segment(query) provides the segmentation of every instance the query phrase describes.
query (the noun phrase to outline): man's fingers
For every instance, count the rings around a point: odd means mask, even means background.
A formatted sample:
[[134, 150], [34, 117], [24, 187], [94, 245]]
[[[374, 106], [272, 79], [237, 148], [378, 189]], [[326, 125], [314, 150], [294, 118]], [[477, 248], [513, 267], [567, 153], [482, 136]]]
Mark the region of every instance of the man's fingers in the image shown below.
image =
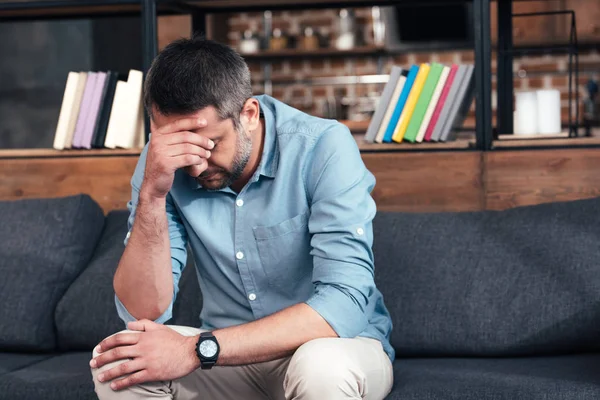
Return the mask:
[[131, 345], [129, 346], [122, 346], [106, 351], [94, 358], [90, 362], [90, 366], [93, 368], [100, 368], [105, 365], [113, 362], [121, 360], [134, 358], [140, 356], [139, 351], [136, 346]]
[[202, 164], [198, 165], [193, 165], [189, 166], [186, 168], [186, 172], [191, 176], [195, 178], [197, 177], [207, 169], [207, 164]]
[[174, 162], [176, 169], [194, 166], [198, 166], [203, 172], [208, 166], [207, 159], [196, 155], [186, 154], [182, 155], [171, 158]]
[[144, 369], [145, 367], [145, 363], [142, 359], [138, 358], [133, 360], [121, 363], [114, 367], [102, 372], [98, 374], [97, 379], [101, 382], [109, 382], [113, 380], [126, 377], [131, 374], [135, 373]]
[[186, 143], [184, 144], [175, 144], [167, 146], [166, 150], [171, 157], [187, 154], [197, 155], [204, 158], [208, 158], [211, 156], [211, 152], [200, 146], [194, 144]]
[[166, 136], [160, 140], [164, 140], [164, 143], [168, 145], [185, 144], [187, 143], [202, 147], [208, 150], [212, 150], [214, 147], [214, 142], [203, 135], [187, 131], [179, 131]]
[[98, 352], [105, 352], [119, 346], [133, 345], [138, 343], [140, 334], [138, 333], [119, 333], [103, 340], [98, 346]]
[[145, 370], [141, 370], [130, 375], [122, 379], [116, 380], [110, 383], [111, 389], [116, 391], [124, 389], [128, 387], [136, 385], [150, 381], [149, 373]]
[[182, 118], [184, 119], [179, 119], [163, 126], [151, 133], [156, 136], [161, 135], [168, 134], [181, 131], [186, 131], [193, 130], [206, 127], [207, 121], [203, 118]]

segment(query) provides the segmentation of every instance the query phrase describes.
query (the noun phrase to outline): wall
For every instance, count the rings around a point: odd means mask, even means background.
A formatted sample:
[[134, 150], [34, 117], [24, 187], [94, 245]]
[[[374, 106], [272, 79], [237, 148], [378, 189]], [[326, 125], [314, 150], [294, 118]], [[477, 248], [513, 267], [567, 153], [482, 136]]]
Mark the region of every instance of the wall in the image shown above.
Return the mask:
[[52, 147], [67, 75], [69, 71], [104, 71], [114, 69], [126, 74], [129, 68], [141, 69], [141, 30], [138, 17], [120, 17], [118, 18], [91, 20], [67, 20], [24, 22], [4, 22], [0, 24], [0, 122], [0, 148], [48, 148]]

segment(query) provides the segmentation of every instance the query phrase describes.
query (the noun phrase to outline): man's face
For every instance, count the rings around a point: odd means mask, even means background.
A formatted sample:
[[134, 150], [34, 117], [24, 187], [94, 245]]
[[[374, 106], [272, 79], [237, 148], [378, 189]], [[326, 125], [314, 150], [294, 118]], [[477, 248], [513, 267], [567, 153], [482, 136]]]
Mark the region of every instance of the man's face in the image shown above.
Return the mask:
[[[236, 130], [232, 120], [221, 120], [213, 107], [208, 107], [194, 113], [183, 115], [171, 115], [165, 116], [157, 112], [153, 112], [153, 125], [158, 128], [179, 119], [186, 118], [204, 118], [207, 122], [207, 126], [191, 132], [207, 137], [215, 143], [215, 147], [211, 151], [211, 156], [208, 160], [208, 167], [205, 171], [195, 178], [200, 185], [207, 190], [214, 191], [228, 187], [240, 177], [246, 166], [250, 157], [252, 146], [252, 139], [240, 125], [241, 131]], [[189, 167], [185, 170], [190, 173]]]

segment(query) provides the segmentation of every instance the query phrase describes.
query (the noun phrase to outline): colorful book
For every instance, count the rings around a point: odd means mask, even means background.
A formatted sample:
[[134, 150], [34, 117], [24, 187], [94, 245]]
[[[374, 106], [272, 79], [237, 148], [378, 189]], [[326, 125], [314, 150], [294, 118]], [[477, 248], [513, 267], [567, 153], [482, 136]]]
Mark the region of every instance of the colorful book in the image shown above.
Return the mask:
[[377, 106], [369, 124], [365, 137], [365, 141], [373, 143], [378, 132], [386, 110], [390, 103], [392, 95], [397, 84], [398, 79], [403, 69], [397, 66], [392, 66], [388, 81], [385, 86]]
[[81, 143], [84, 132], [88, 114], [90, 110], [92, 98], [96, 85], [97, 72], [88, 72], [88, 78], [86, 82], [86, 86], [84, 92], [78, 117], [76, 125], [72, 143], [72, 147], [76, 148], [81, 147]]
[[431, 102], [431, 98], [439, 80], [439, 78], [443, 69], [443, 65], [436, 63], [431, 64], [429, 72], [415, 106], [414, 111], [406, 129], [404, 136], [404, 140], [411, 142], [415, 142], [421, 125], [429, 104]]
[[450, 110], [452, 106], [457, 100], [456, 96], [461, 85], [467, 69], [468, 65], [464, 64], [459, 65], [451, 87], [433, 132], [431, 138], [432, 141], [440, 141], [445, 123], [447, 122]]
[[432, 140], [432, 135], [435, 127], [437, 123], [443, 107], [446, 101], [449, 92], [454, 80], [456, 73], [458, 69], [458, 65], [454, 64], [450, 67], [449, 73], [439, 98], [428, 126], [426, 130], [424, 140], [428, 141]]
[[392, 137], [396, 126], [404, 107], [419, 70], [419, 66], [413, 65], [409, 70], [408, 74], [397, 103], [389, 122], [384, 135], [383, 142], [388, 143], [392, 141]]
[[386, 112], [383, 118], [375, 139], [375, 143], [382, 143], [388, 126], [390, 122], [391, 117], [395, 109], [404, 86], [406, 81], [406, 75], [408, 71], [404, 70], [402, 74], [399, 78], [389, 104], [386, 110]]
[[431, 99], [420, 127], [416, 138], [416, 142], [422, 142], [425, 136], [425, 134], [434, 111], [439, 101], [441, 93], [445, 85], [448, 76], [450, 71], [450, 67], [444, 66], [440, 75], [440, 77], [433, 93]]
[[456, 124], [457, 118], [460, 110], [466, 107], [470, 106], [472, 100], [472, 96], [467, 99], [467, 94], [472, 86], [472, 80], [474, 69], [474, 65], [468, 65], [463, 79], [456, 96], [456, 101], [454, 101], [450, 110], [448, 118], [443, 128], [441, 138], [440, 136], [440, 141], [444, 141], [451, 140], [450, 133]]
[[106, 78], [107, 74], [104, 72], [97, 72], [95, 87], [91, 101], [90, 107], [79, 147], [87, 149], [91, 149], [92, 145], [92, 139], [101, 104], [101, 100], [105, 89]]
[[419, 67], [419, 71], [416, 78], [399, 120], [393, 136], [392, 135], [392, 140], [398, 143], [402, 142], [405, 133], [415, 108], [418, 99], [421, 93], [430, 70], [430, 64], [424, 63]]

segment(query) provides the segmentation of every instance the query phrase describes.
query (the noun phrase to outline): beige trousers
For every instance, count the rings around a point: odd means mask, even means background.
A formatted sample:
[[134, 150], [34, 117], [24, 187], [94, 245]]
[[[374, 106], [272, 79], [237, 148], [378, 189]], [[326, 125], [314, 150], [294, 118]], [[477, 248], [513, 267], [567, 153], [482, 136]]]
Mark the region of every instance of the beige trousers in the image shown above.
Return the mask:
[[[106, 365], [99, 369], [92, 369], [95, 390], [100, 400], [174, 399], [179, 400], [195, 399], [200, 400], [267, 400], [300, 399], [305, 400], [366, 399], [371, 400], [382, 399], [390, 392], [393, 382], [392, 366], [379, 341], [367, 338], [346, 339], [342, 338], [324, 338], [310, 341], [300, 347], [293, 356], [273, 361], [236, 367], [218, 366], [208, 370], [198, 369], [186, 376], [176, 380], [146, 383], [116, 392], [110, 388], [110, 382], [100, 383], [97, 379], [97, 374], [126, 361], [123, 360]], [[186, 336], [198, 335], [201, 331], [195, 328], [169, 325], [169, 327]]]

